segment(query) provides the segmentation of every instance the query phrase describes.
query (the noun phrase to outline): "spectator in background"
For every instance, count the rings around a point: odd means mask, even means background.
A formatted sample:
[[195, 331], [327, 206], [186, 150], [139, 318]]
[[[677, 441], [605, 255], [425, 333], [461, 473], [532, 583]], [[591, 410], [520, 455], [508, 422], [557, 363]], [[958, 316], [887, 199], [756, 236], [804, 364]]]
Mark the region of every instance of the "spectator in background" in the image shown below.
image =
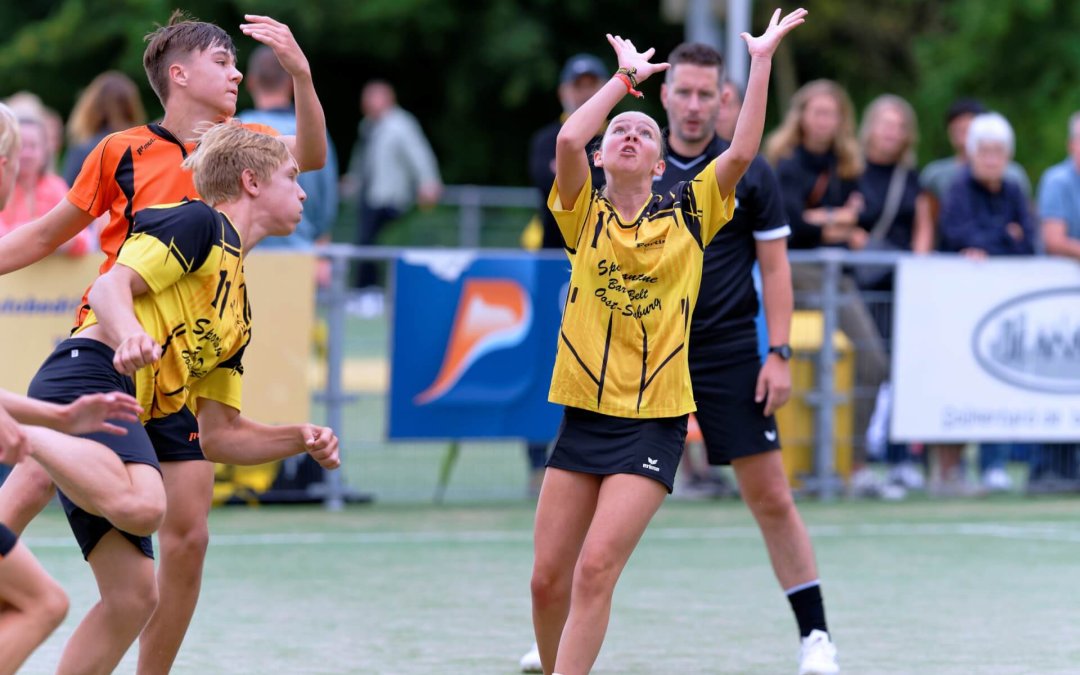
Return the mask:
[[743, 97], [740, 89], [734, 82], [725, 78], [722, 85], [719, 113], [717, 117], [715, 128], [716, 133], [721, 139], [729, 141], [733, 138], [735, 126], [741, 109]]
[[57, 174], [57, 158], [63, 143], [63, 122], [61, 116], [54, 110], [46, 106], [38, 95], [27, 91], [21, 91], [13, 94], [5, 101], [18, 117], [39, 120], [43, 127], [45, 134], [46, 160], [47, 171]]
[[[564, 121], [586, 101], [599, 90], [610, 77], [610, 71], [599, 58], [591, 54], [581, 53], [569, 58], [562, 69], [557, 94], [562, 107], [560, 118], [537, 131], [531, 138], [528, 165], [530, 178], [540, 195], [539, 219], [543, 228], [542, 247], [562, 249], [565, 245], [554, 218], [546, 205], [547, 199], [554, 181], [555, 143], [558, 133]], [[595, 186], [602, 187], [604, 183], [603, 170], [595, 168], [590, 157], [590, 168]], [[605, 128], [601, 127], [593, 141], [598, 141]]]
[[[795, 94], [781, 126], [768, 136], [765, 146], [765, 156], [775, 167], [792, 233], [789, 243], [790, 249], [813, 249], [825, 246], [842, 247], [848, 245], [857, 227], [863, 199], [857, 190], [857, 182], [863, 170], [863, 162], [855, 134], [854, 110], [849, 97], [841, 86], [831, 80], [815, 80], [801, 87]], [[899, 497], [897, 491], [884, 484], [865, 466], [867, 457], [865, 439], [879, 387], [888, 377], [888, 362], [882, 338], [851, 276], [843, 275], [840, 284], [839, 328], [854, 342], [856, 390], [854, 405], [855, 415], [852, 441], [854, 473], [849, 486], [853, 494], [864, 496]], [[801, 294], [821, 292], [824, 273], [820, 265], [791, 265], [796, 306], [808, 306]]]
[[[933, 235], [929, 199], [920, 186], [916, 165], [915, 150], [918, 140], [918, 130], [915, 112], [907, 101], [897, 96], [886, 94], [873, 100], [864, 113], [859, 133], [860, 144], [865, 161], [865, 169], [858, 181], [858, 190], [863, 199], [863, 208], [848, 243], [851, 250], [904, 251], [927, 253], [932, 249]], [[887, 443], [887, 425], [891, 398], [886, 385], [875, 413], [881, 425], [871, 424], [868, 446], [881, 448], [890, 467], [889, 481], [906, 489], [921, 489], [924, 485], [923, 473], [915, 464], [907, 446]], [[876, 295], [892, 293], [894, 271], [889, 267], [856, 266], [853, 272], [856, 282], [868, 295], [868, 302]], [[888, 344], [891, 333], [891, 312], [878, 311], [873, 313], [879, 330]]]
[[69, 118], [67, 132], [70, 145], [64, 160], [62, 175], [66, 183], [73, 184], [85, 159], [91, 151], [106, 135], [145, 123], [146, 116], [137, 85], [126, 75], [118, 71], [107, 71], [96, 76], [78, 98]]
[[[47, 213], [65, 198], [69, 187], [63, 179], [48, 170], [48, 143], [44, 123], [37, 118], [19, 118], [20, 133], [22, 140], [14, 188], [6, 206], [0, 213], [0, 236]], [[93, 249], [93, 233], [89, 230], [81, 230], [78, 234], [59, 247], [58, 252], [73, 257], [85, 255]]]
[[[946, 124], [949, 141], [954, 151], [953, 156], [932, 161], [925, 166], [920, 175], [921, 184], [929, 194], [932, 219], [937, 222], [946, 194], [960, 170], [967, 162], [969, 156], [966, 147], [966, 139], [969, 125], [975, 116], [987, 112], [986, 108], [980, 101], [970, 98], [959, 98], [951, 104], [946, 115]], [[1006, 169], [1006, 174], [1010, 180], [1019, 185], [1025, 197], [1031, 198], [1031, 187], [1027, 174], [1019, 164], [1010, 161]]]
[[[1037, 202], [1043, 242], [1046, 254], [1080, 261], [1080, 111], [1070, 117], [1068, 125], [1068, 157], [1045, 172], [1039, 181]], [[1078, 477], [1077, 454], [1080, 450], [1079, 444], [1046, 444], [1035, 447], [1031, 460], [1027, 488], [1029, 492], [1047, 492], [1075, 491], [1079, 485]]]
[[[1007, 168], [1014, 151], [1014, 133], [1007, 120], [998, 113], [984, 113], [972, 119], [965, 142], [968, 164], [962, 167], [946, 194], [942, 205], [940, 222], [941, 248], [947, 252], [958, 252], [969, 258], [981, 260], [990, 256], [1035, 254], [1033, 219], [1021, 185], [1008, 177]], [[1002, 444], [983, 444], [980, 454], [980, 466], [983, 485], [990, 490], [1008, 490], [1013, 482], [1004, 469], [1010, 447]], [[939, 485], [935, 488], [945, 491], [963, 490], [964, 484], [959, 453], [957, 446], [943, 446], [941, 452]]]
[[[284, 135], [296, 135], [296, 115], [293, 99], [293, 84], [291, 75], [283, 68], [270, 46], [261, 45], [254, 50], [249, 58], [245, 82], [254, 102], [254, 109], [241, 112], [237, 116], [242, 122], [269, 126]], [[326, 164], [320, 169], [299, 174], [298, 182], [307, 195], [301, 220], [294, 233], [286, 237], [273, 237], [262, 243], [261, 248], [270, 249], [310, 250], [315, 242], [328, 242], [337, 215], [338, 203], [338, 169], [336, 153], [328, 135]]]
[[[373, 245], [385, 226], [402, 216], [416, 204], [425, 207], [435, 206], [441, 196], [442, 184], [435, 155], [416, 118], [397, 104], [395, 91], [387, 81], [373, 80], [364, 86], [361, 96], [362, 118], [350, 160], [344, 188], [347, 195], [356, 195], [358, 205], [358, 244], [365, 246]], [[355, 285], [360, 289], [376, 287], [377, 280], [373, 263], [360, 263]], [[370, 310], [381, 314], [382, 293], [377, 292], [371, 295], [378, 305]]]

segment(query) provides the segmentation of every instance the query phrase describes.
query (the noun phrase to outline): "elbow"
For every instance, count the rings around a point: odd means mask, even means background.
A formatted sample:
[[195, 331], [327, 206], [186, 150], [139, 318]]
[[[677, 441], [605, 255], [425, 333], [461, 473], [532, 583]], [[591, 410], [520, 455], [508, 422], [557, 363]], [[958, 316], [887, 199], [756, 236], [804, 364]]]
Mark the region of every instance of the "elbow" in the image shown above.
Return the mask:
[[302, 162], [298, 162], [298, 165], [301, 172], [316, 171], [322, 169], [326, 164], [326, 154], [325, 150], [321, 153], [307, 153]]
[[216, 463], [226, 463], [223, 458], [221, 434], [204, 431], [200, 431], [199, 440], [199, 444], [204, 456], [208, 461]]
[[574, 134], [566, 129], [565, 124], [557, 136], [556, 143], [556, 154], [563, 154], [583, 151], [585, 147], [585, 143]]

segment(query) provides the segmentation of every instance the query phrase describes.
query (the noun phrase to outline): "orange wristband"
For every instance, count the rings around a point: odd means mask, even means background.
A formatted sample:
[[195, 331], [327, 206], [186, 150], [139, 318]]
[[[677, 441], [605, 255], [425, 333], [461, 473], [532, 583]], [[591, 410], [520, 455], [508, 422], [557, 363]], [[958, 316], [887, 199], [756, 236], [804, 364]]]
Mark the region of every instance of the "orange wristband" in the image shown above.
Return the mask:
[[643, 93], [635, 88], [631, 81], [629, 75], [619, 72], [614, 75], [614, 77], [622, 81], [627, 88], [628, 93], [638, 98], [643, 98]]

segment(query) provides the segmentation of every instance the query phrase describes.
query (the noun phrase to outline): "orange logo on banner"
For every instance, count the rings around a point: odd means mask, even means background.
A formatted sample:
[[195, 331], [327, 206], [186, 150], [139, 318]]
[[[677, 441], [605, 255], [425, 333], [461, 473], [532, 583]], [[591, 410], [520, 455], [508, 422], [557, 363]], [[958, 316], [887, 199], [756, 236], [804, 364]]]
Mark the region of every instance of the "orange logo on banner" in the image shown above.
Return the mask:
[[504, 279], [467, 279], [464, 284], [447, 347], [439, 373], [434, 382], [414, 399], [418, 405], [428, 404], [446, 394], [475, 362], [489, 352], [519, 344], [528, 333], [532, 317], [530, 298], [517, 282]]

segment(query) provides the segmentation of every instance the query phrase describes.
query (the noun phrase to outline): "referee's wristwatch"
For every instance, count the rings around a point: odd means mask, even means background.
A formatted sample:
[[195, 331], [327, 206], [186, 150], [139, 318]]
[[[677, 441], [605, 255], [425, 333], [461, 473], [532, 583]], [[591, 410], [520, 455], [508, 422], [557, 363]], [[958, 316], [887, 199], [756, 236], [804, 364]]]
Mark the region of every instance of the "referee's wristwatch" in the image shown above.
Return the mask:
[[777, 354], [782, 360], [787, 361], [791, 359], [793, 352], [789, 344], [781, 344], [783, 345], [771, 346], [767, 349], [769, 354]]

